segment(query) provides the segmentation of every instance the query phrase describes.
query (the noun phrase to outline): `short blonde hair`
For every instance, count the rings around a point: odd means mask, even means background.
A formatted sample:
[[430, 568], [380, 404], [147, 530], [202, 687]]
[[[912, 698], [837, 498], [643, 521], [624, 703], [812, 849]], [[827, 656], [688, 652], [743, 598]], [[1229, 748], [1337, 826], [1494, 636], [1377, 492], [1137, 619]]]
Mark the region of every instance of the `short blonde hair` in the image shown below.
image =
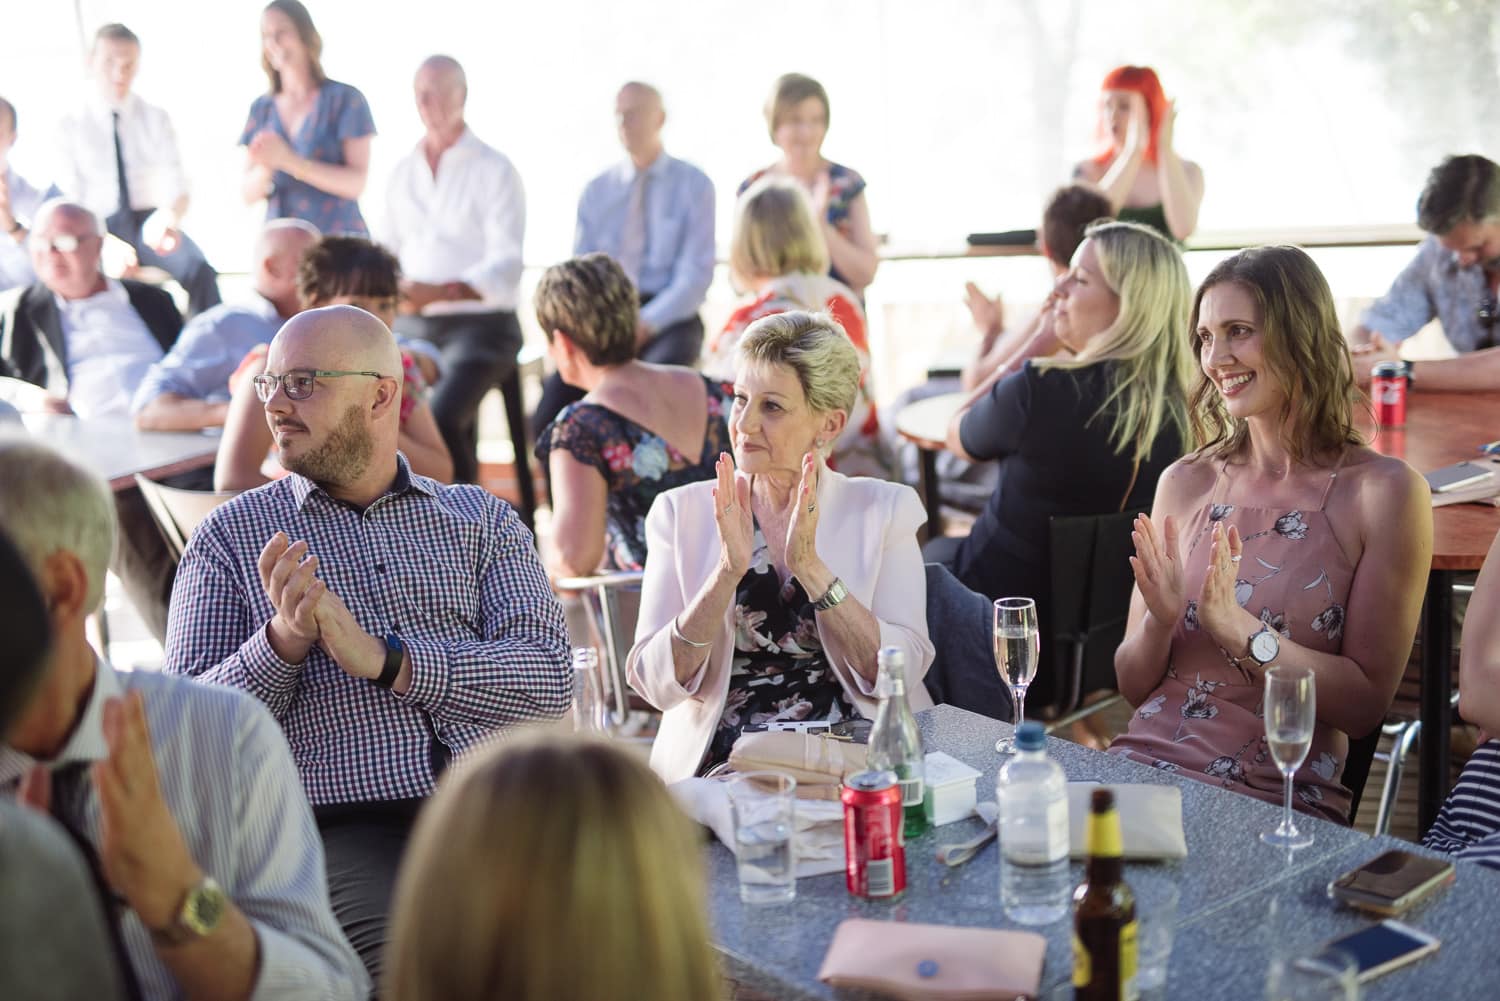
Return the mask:
[[860, 358], [841, 325], [828, 314], [791, 311], [762, 317], [747, 328], [738, 346], [741, 364], [784, 366], [794, 370], [810, 408], [819, 413], [843, 412], [847, 417], [856, 402], [861, 376]]
[[796, 182], [768, 176], [752, 185], [738, 201], [729, 251], [731, 272], [743, 279], [765, 279], [801, 272], [824, 275], [829, 269], [829, 253], [809, 197]]
[[106, 573], [116, 540], [116, 513], [113, 492], [101, 478], [56, 451], [22, 434], [12, 432], [0, 435], [0, 468], [6, 471], [0, 478], [0, 529], [7, 534], [38, 577], [47, 558], [59, 551], [70, 552], [82, 562], [88, 577], [87, 610], [94, 610], [103, 597]]
[[655, 775], [638, 759], [608, 743], [536, 731], [487, 748], [445, 780], [420, 816], [398, 877], [382, 996], [390, 1001], [541, 1001], [637, 996], [668, 1001], [700, 1001], [725, 994], [708, 934], [699, 834]]
[[786, 73], [776, 80], [765, 104], [764, 112], [770, 136], [774, 144], [776, 130], [782, 119], [793, 107], [809, 98], [816, 98], [822, 104], [826, 127], [832, 119], [827, 91], [817, 80], [800, 73]]

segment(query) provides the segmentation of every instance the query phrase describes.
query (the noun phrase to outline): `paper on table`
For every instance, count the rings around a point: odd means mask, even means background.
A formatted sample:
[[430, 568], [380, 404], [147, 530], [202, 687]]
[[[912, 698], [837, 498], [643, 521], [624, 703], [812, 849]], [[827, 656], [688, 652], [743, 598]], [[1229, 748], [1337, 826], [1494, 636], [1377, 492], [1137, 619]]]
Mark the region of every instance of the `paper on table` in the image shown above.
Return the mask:
[[[795, 837], [796, 875], [800, 877], [840, 872], [845, 868], [843, 832], [843, 807], [840, 801], [819, 801], [798, 799], [795, 806], [796, 829]], [[710, 828], [725, 846], [734, 851], [733, 821], [727, 787], [722, 780], [691, 777], [673, 784], [669, 788], [684, 811], [696, 821]]]
[[1121, 827], [1123, 858], [1129, 860], [1174, 859], [1187, 857], [1187, 849], [1182, 823], [1181, 790], [1172, 785], [1069, 782], [1068, 787], [1070, 831], [1070, 857], [1077, 859], [1087, 858], [1087, 821], [1092, 790], [1105, 786], [1113, 791]]

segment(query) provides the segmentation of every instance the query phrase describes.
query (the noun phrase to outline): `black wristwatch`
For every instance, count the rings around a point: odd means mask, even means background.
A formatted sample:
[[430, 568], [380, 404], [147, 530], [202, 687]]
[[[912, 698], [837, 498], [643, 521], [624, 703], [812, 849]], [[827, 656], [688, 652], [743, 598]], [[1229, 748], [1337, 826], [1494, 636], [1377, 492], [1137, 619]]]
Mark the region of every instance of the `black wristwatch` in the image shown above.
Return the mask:
[[398, 637], [393, 634], [388, 634], [383, 638], [387, 649], [384, 663], [380, 675], [371, 681], [376, 685], [385, 689], [390, 689], [393, 685], [400, 672], [404, 659], [404, 647]]

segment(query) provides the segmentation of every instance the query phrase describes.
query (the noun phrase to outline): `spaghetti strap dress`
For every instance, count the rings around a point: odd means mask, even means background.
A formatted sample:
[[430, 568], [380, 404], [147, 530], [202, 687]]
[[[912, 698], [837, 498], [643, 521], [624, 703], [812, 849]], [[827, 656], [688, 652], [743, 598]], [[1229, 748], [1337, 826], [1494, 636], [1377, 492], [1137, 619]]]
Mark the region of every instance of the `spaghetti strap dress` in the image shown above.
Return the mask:
[[[1166, 675], [1133, 715], [1127, 730], [1108, 749], [1137, 761], [1280, 804], [1284, 785], [1265, 740], [1263, 709], [1264, 683], [1238, 666], [1199, 623], [1196, 599], [1191, 599], [1174, 627]], [[1334, 536], [1325, 509], [1343, 462], [1342, 455], [1327, 479], [1316, 510], [1260, 507], [1232, 501], [1227, 463], [1221, 463], [1209, 504], [1194, 512], [1181, 533], [1186, 594], [1199, 595], [1208, 567], [1212, 525], [1238, 526], [1243, 544], [1235, 590], [1237, 602], [1282, 636], [1310, 649], [1337, 655], [1341, 650], [1347, 603], [1354, 570]], [[1347, 755], [1348, 735], [1318, 722], [1307, 758], [1294, 775], [1294, 806], [1302, 812], [1347, 825], [1351, 794], [1340, 782]], [[1320, 702], [1334, 696], [1318, 693]]]

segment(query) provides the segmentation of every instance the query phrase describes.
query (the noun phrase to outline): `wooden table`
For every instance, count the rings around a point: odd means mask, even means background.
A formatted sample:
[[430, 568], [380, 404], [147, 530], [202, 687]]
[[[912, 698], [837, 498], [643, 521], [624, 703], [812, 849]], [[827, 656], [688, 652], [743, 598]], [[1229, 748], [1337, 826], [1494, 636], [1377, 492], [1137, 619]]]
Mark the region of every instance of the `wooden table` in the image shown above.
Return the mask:
[[[1500, 526], [1500, 507], [1462, 503], [1433, 509], [1434, 546], [1423, 614], [1420, 713], [1422, 724], [1419, 761], [1419, 831], [1427, 831], [1448, 794], [1450, 757], [1453, 587], [1455, 573], [1479, 570]], [[1406, 428], [1379, 432], [1371, 444], [1382, 453], [1401, 458], [1423, 474], [1457, 462], [1481, 458], [1477, 447], [1500, 436], [1500, 393], [1410, 393], [1408, 399]]]
[[896, 415], [896, 427], [900, 436], [918, 446], [920, 459], [919, 490], [927, 512], [926, 536], [930, 538], [942, 535], [940, 494], [936, 463], [937, 454], [946, 448], [947, 429], [952, 418], [969, 394], [965, 392], [955, 392], [921, 399], [906, 406]]
[[30, 434], [107, 480], [114, 491], [135, 487], [134, 475], [139, 473], [154, 480], [212, 465], [219, 445], [220, 429], [207, 432], [159, 432], [138, 430], [130, 420], [83, 420], [73, 416], [35, 413], [23, 415], [24, 425]]

